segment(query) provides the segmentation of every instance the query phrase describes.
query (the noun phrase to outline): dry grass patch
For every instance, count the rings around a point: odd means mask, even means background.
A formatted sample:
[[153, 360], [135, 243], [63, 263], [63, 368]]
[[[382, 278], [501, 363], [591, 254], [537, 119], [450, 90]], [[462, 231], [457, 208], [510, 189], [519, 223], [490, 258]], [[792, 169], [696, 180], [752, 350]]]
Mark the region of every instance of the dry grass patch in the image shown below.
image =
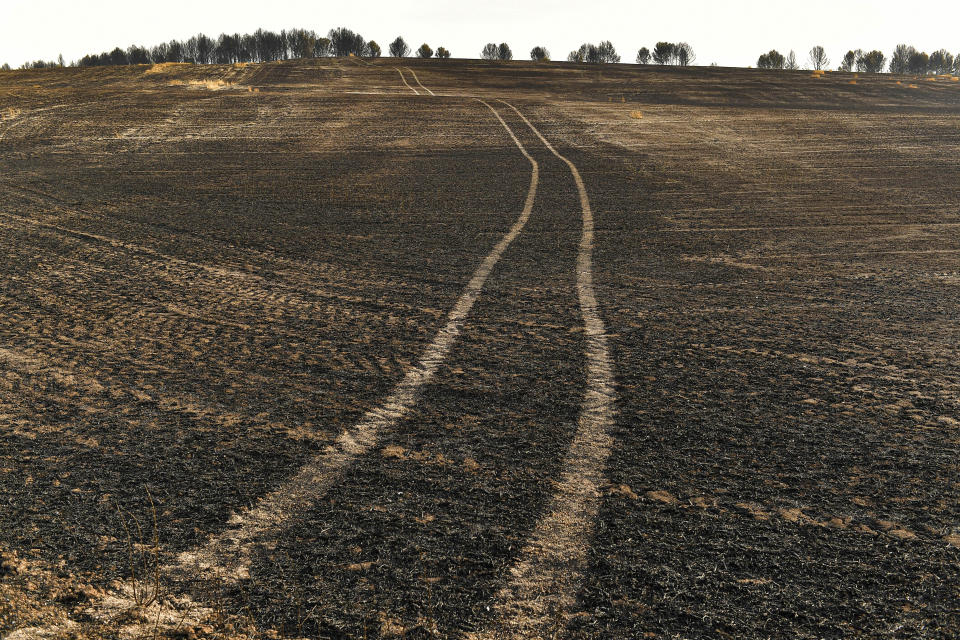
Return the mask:
[[190, 63], [164, 62], [166, 63], [156, 63], [144, 71], [144, 74], [152, 74], [165, 73], [171, 70], [187, 66], [191, 66]]

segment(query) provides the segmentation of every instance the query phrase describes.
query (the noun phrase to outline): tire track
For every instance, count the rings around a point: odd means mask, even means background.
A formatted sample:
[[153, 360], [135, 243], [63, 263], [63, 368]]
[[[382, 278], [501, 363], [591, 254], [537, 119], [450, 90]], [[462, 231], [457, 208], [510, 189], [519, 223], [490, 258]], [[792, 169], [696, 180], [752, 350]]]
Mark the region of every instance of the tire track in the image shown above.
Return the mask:
[[411, 74], [418, 85], [424, 90], [432, 96], [437, 95], [433, 91], [423, 85], [414, 71], [408, 67], [405, 67], [407, 71]]
[[[388, 398], [378, 407], [369, 411], [360, 422], [340, 435], [332, 445], [305, 465], [285, 484], [262, 498], [246, 512], [235, 514], [229, 521], [230, 528], [212, 537], [201, 549], [179, 554], [175, 562], [162, 567], [162, 574], [190, 582], [200, 573], [217, 580], [220, 585], [234, 583], [249, 575], [251, 550], [257, 542], [277, 532], [294, 514], [318, 500], [340, 479], [343, 471], [358, 457], [368, 452], [379, 443], [382, 434], [403, 418], [418, 399], [420, 390], [433, 376], [443, 362], [462, 330], [463, 323], [481, 293], [488, 278], [504, 253], [523, 230], [531, 215], [539, 183], [539, 166], [498, 112], [489, 103], [476, 99], [490, 110], [531, 166], [531, 179], [523, 210], [511, 228], [483, 260], [448, 315], [447, 322], [424, 352], [418, 363], [410, 369]], [[126, 585], [127, 593], [111, 593], [94, 608], [94, 617], [111, 616], [132, 606], [132, 590]], [[182, 612], [185, 619], [201, 618], [203, 610], [199, 605], [190, 603]]]
[[558, 483], [555, 495], [512, 569], [508, 584], [497, 593], [493, 605], [497, 618], [482, 632], [467, 635], [474, 640], [490, 640], [502, 638], [547, 638], [558, 622], [574, 607], [582, 573], [586, 567], [588, 546], [599, 507], [599, 489], [613, 442], [610, 430], [613, 423], [615, 394], [611, 358], [593, 284], [592, 257], [594, 242], [593, 216], [585, 186], [576, 166], [556, 150], [520, 111], [510, 104], [500, 100], [520, 117], [553, 155], [563, 161], [571, 171], [579, 193], [583, 225], [577, 260], [577, 291], [587, 339], [587, 387], [575, 436], [561, 468], [566, 469]]
[[[487, 279], [505, 251], [522, 231], [531, 214], [539, 182], [539, 166], [496, 110], [486, 102], [478, 100], [491, 111], [532, 166], [531, 183], [523, 210], [514, 225], [482, 262], [448, 316], [448, 321], [425, 351], [418, 364], [409, 371], [382, 405], [369, 411], [357, 425], [341, 434], [328, 450], [307, 464], [286, 484], [263, 498], [245, 514], [237, 514], [229, 521], [234, 528], [215, 537], [201, 550], [181, 554], [177, 564], [184, 570], [210, 570], [225, 566], [230, 558], [239, 558], [239, 565], [233, 568], [233, 578], [244, 578], [249, 572], [249, 546], [274, 531], [285, 522], [291, 513], [321, 498], [340, 477], [343, 470], [356, 458], [366, 453], [378, 443], [382, 433], [403, 418], [417, 399], [421, 387], [430, 380], [447, 355], [462, 329], [462, 324], [479, 296]], [[220, 574], [221, 579], [231, 574]]]
[[394, 67], [400, 75], [402, 81], [405, 86], [409, 89], [416, 95], [420, 95], [420, 93], [413, 87], [409, 84], [403, 74], [402, 70], [398, 67]]

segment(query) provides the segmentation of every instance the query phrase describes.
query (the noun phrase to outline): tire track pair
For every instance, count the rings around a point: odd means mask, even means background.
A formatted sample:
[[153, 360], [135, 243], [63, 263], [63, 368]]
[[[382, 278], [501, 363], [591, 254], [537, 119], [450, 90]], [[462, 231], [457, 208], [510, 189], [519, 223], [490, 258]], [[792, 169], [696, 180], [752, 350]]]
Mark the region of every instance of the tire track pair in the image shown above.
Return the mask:
[[575, 436], [561, 466], [565, 471], [558, 482], [554, 496], [511, 570], [508, 582], [495, 596], [493, 607], [497, 617], [484, 629], [468, 636], [472, 640], [546, 638], [574, 607], [582, 575], [587, 565], [587, 555], [600, 500], [600, 488], [613, 441], [610, 431], [614, 417], [615, 394], [612, 362], [604, 323], [601, 318], [593, 284], [592, 257], [595, 231], [592, 211], [584, 183], [575, 164], [559, 153], [531, 122], [513, 105], [499, 100], [516, 113], [551, 153], [567, 165], [577, 186], [582, 214], [582, 231], [576, 266], [577, 276], [576, 287], [587, 340], [587, 386]]
[[[388, 398], [378, 407], [369, 411], [359, 423], [339, 436], [333, 445], [305, 465], [284, 485], [262, 498], [251, 509], [234, 515], [229, 522], [230, 528], [212, 538], [202, 547], [194, 551], [181, 553], [173, 564], [162, 567], [162, 574], [189, 581], [199, 570], [222, 583], [235, 583], [249, 575], [251, 551], [258, 542], [276, 532], [300, 509], [320, 499], [341, 477], [344, 470], [358, 457], [368, 452], [379, 443], [382, 434], [406, 415], [418, 398], [420, 390], [433, 376], [443, 362], [461, 332], [463, 323], [481, 293], [488, 278], [504, 253], [523, 230], [531, 215], [539, 183], [539, 166], [496, 110], [487, 103], [480, 100], [490, 110], [505, 129], [514, 143], [531, 164], [531, 182], [522, 212], [509, 230], [482, 261], [448, 315], [447, 322], [424, 352], [417, 365], [410, 369]], [[94, 607], [94, 617], [108, 616], [132, 605], [130, 594], [113, 593]], [[204, 610], [199, 604], [187, 604], [182, 612], [185, 620], [202, 617]]]
[[[437, 95], [431, 90], [422, 84], [414, 71], [408, 67], [404, 67], [408, 73], [412, 76], [417, 85], [431, 96]], [[394, 67], [398, 72], [405, 86], [409, 89], [416, 95], [422, 95], [414, 87], [409, 84], [404, 75], [402, 70], [398, 67]]]
[[[531, 215], [539, 182], [539, 166], [496, 110], [487, 103], [480, 100], [492, 112], [532, 167], [531, 181], [523, 210], [513, 226], [486, 257], [478, 268], [448, 315], [447, 322], [424, 352], [418, 364], [411, 368], [382, 405], [369, 411], [357, 425], [341, 434], [333, 445], [306, 465], [281, 488], [260, 499], [256, 506], [243, 514], [237, 514], [229, 521], [233, 528], [213, 538], [199, 551], [183, 553], [178, 559], [179, 569], [188, 572], [197, 569], [213, 571], [221, 578], [245, 578], [249, 573], [250, 546], [278, 530], [293, 512], [321, 498], [340, 477], [345, 468], [356, 458], [366, 453], [378, 444], [381, 434], [402, 419], [417, 400], [420, 390], [433, 376], [446, 357], [461, 331], [463, 323], [479, 296], [490, 274], [506, 250], [522, 231]], [[219, 572], [233, 558], [240, 558], [226, 575]]]

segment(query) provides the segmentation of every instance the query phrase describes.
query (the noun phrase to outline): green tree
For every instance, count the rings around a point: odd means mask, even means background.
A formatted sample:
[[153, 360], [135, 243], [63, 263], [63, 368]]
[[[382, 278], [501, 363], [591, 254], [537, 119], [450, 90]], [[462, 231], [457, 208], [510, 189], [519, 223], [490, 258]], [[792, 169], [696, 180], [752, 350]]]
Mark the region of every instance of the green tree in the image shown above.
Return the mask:
[[855, 50], [857, 51], [850, 50], [845, 55], [838, 70], [845, 72], [850, 72], [854, 69], [856, 62], [863, 54], [862, 50]]
[[433, 57], [433, 50], [427, 43], [423, 43], [417, 51], [418, 57], [425, 59]]
[[931, 54], [929, 60], [930, 70], [936, 74], [948, 74], [952, 72], [955, 63], [954, 56], [945, 49], [941, 49]]
[[658, 42], [655, 47], [652, 54], [652, 58], [655, 63], [659, 65], [673, 64], [676, 56], [676, 45], [668, 42]]
[[886, 64], [886, 57], [880, 50], [875, 50], [861, 55], [857, 60], [857, 70], [861, 72], [870, 73], [882, 73]]
[[390, 57], [400, 58], [408, 56], [410, 52], [410, 48], [409, 47], [402, 37], [398, 36], [389, 46]]
[[924, 52], [920, 52], [914, 51], [910, 56], [908, 60], [908, 69], [910, 73], [922, 75], [926, 74], [930, 67], [930, 56]]
[[903, 74], [908, 72], [910, 59], [913, 54], [917, 53], [914, 47], [903, 44], [898, 44], [894, 51], [890, 61], [890, 72], [896, 74]]
[[511, 49], [507, 43], [501, 43], [497, 48], [498, 59], [503, 61], [507, 61], [512, 60], [513, 56]]
[[763, 69], [783, 69], [786, 64], [786, 58], [775, 49], [767, 53], [760, 56], [758, 60], [757, 67]]
[[550, 61], [550, 54], [548, 50], [544, 47], [540, 46], [535, 46], [530, 53], [530, 57], [532, 61]]
[[650, 63], [651, 57], [651, 53], [647, 47], [643, 47], [637, 52], [636, 62], [639, 64], [646, 65]]
[[446, 59], [450, 58], [450, 53], [444, 46], [439, 46], [436, 52], [436, 57], [440, 59]]
[[369, 56], [376, 58], [380, 57], [382, 52], [380, 47], [376, 41], [372, 40], [367, 44], [367, 48], [369, 52]]
[[481, 58], [485, 60], [495, 60], [499, 59], [499, 51], [497, 45], [494, 43], [487, 43], [483, 48], [481, 52]]

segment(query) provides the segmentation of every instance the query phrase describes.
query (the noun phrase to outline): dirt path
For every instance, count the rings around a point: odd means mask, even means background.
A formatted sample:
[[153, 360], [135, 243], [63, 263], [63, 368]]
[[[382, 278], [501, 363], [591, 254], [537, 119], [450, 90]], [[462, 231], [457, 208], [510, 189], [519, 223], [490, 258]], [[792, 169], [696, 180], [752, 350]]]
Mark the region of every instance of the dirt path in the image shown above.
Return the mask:
[[507, 102], [499, 101], [515, 112], [552, 153], [569, 167], [579, 192], [583, 226], [577, 261], [577, 291], [587, 338], [588, 388], [584, 398], [576, 435], [561, 467], [566, 470], [558, 484], [554, 497], [511, 571], [512, 576], [508, 584], [497, 594], [495, 607], [500, 618], [488, 629], [471, 637], [477, 639], [546, 637], [574, 604], [581, 576], [586, 567], [589, 544], [599, 506], [599, 488], [603, 481], [605, 465], [613, 444], [609, 431], [613, 422], [615, 394], [611, 358], [604, 324], [600, 316], [593, 284], [592, 255], [594, 244], [593, 216], [585, 186], [576, 166], [553, 147], [521, 112]]
[[408, 67], [405, 67], [410, 74], [411, 74], [418, 85], [424, 90], [432, 96], [437, 95], [433, 91], [426, 87], [422, 84], [414, 71]]
[[404, 85], [409, 89], [416, 95], [420, 95], [420, 93], [413, 87], [409, 84], [404, 76], [402, 71], [399, 67], [395, 67], [395, 68], [399, 74]]

